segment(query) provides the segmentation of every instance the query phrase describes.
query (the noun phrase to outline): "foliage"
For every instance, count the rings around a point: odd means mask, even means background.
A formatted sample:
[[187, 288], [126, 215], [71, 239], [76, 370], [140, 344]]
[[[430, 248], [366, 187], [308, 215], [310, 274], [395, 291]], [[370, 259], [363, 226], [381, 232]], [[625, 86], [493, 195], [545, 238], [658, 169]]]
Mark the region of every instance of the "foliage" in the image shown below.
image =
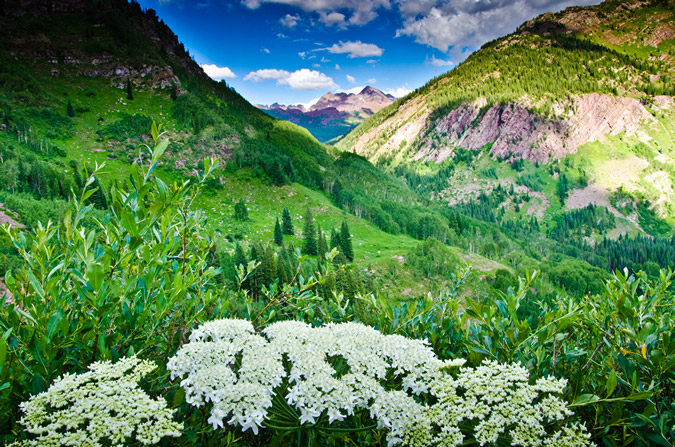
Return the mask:
[[675, 438], [675, 410], [672, 399], [672, 382], [675, 378], [675, 336], [672, 325], [675, 310], [671, 271], [662, 271], [658, 279], [649, 279], [645, 273], [634, 275], [617, 273], [598, 294], [578, 298], [560, 297], [550, 304], [540, 303], [540, 313], [522, 317], [518, 309], [531, 298], [530, 286], [537, 277], [536, 273], [520, 280], [519, 288], [486, 300], [466, 297], [466, 305], [461, 307], [454, 298], [466, 274], [456, 280], [454, 286], [437, 297], [430, 296], [416, 303], [389, 303], [380, 297], [370, 296], [368, 300], [378, 318], [375, 325], [383, 331], [428, 338], [435, 352], [442, 358], [466, 357], [472, 366], [486, 359], [510, 363], [516, 361], [528, 369], [532, 377], [541, 378], [551, 376], [568, 378], [568, 385], [565, 397], [573, 402], [572, 406], [587, 424], [593, 440], [609, 445], [670, 446]]
[[[25, 263], [21, 269], [7, 273], [5, 280], [15, 300], [0, 307], [1, 349], [3, 353], [0, 363], [0, 403], [10, 409], [0, 415], [0, 432], [10, 435], [16, 432], [17, 404], [33, 394], [44, 391], [49, 383], [64, 372], [81, 370], [93, 361], [111, 360], [140, 352], [146, 358], [162, 362], [175, 351], [186, 329], [204, 317], [219, 312], [215, 305], [216, 290], [208, 288], [217, 272], [205, 263], [212, 239], [205, 230], [201, 212], [190, 209], [200, 186], [187, 181], [169, 186], [152, 174], [169, 141], [159, 140], [157, 127], [152, 126], [155, 144], [147, 170], [136, 164], [130, 168], [130, 190], [111, 188], [110, 211], [103, 219], [94, 219], [95, 230], [84, 226], [92, 211], [92, 205], [83, 205], [93, 192], [91, 188], [99, 168], [88, 178], [73, 210], [68, 210], [60, 224], [39, 224], [29, 235], [18, 229], [5, 229]], [[206, 163], [206, 175], [215, 167], [212, 163]]]
[[245, 201], [241, 198], [237, 203], [234, 208], [234, 216], [236, 220], [243, 222], [248, 220], [248, 210]]
[[114, 364], [109, 361], [95, 362], [88, 366], [88, 372], [79, 375], [67, 374], [55, 380], [48, 390], [31, 397], [28, 401], [21, 404], [21, 409], [24, 413], [20, 422], [32, 436], [29, 440], [11, 444], [14, 446], [66, 446], [80, 444], [86, 440], [88, 446], [101, 447], [110, 443], [114, 445], [155, 445], [164, 437], [181, 437], [183, 425], [172, 420], [174, 411], [168, 409], [164, 399], [153, 399], [139, 387], [139, 381], [157, 368], [153, 363], [131, 357], [121, 359]]
[[293, 236], [294, 234], [294, 229], [290, 212], [285, 206], [282, 215], [282, 228], [283, 234]]
[[314, 218], [309, 207], [307, 207], [305, 213], [303, 220], [303, 238], [304, 242], [302, 252], [303, 250], [303, 254], [312, 255], [318, 255], [318, 246], [317, 235], [315, 225]]
[[275, 222], [274, 231], [274, 241], [276, 245], [282, 245], [283, 243], [283, 233], [278, 218], [277, 218]]

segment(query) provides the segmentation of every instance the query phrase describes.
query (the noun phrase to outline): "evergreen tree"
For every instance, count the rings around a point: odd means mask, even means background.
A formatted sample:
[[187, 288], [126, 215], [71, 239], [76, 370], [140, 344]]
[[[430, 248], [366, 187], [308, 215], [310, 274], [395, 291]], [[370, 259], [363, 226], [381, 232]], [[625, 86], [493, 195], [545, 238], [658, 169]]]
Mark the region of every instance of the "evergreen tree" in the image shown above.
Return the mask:
[[75, 112], [73, 107], [69, 99], [68, 99], [66, 108], [67, 116], [71, 117], [71, 118], [75, 116]]
[[74, 180], [78, 191], [82, 190], [83, 185], [82, 178], [81, 178], [77, 162], [75, 160], [71, 160], [70, 165], [73, 171]]
[[276, 275], [279, 281], [279, 284], [282, 285], [288, 283], [290, 279], [287, 274], [288, 270], [285, 264], [284, 258], [280, 253], [276, 259]]
[[275, 244], [281, 246], [283, 243], [283, 235], [280, 223], [279, 222], [278, 218], [277, 218], [275, 223], [274, 232], [274, 240]]
[[303, 253], [309, 255], [317, 255], [318, 253], [317, 238], [315, 226], [313, 217], [311, 211], [308, 206], [306, 210], [304, 218], [303, 237], [304, 238]]
[[331, 249], [336, 248], [341, 251], [342, 251], [341, 244], [340, 235], [335, 228], [331, 232], [330, 243], [330, 247]]
[[240, 265], [246, 267], [248, 261], [244, 252], [244, 251], [239, 243], [237, 242], [233, 258], [233, 262], [235, 267], [237, 267]]
[[342, 183], [337, 178], [333, 186], [332, 193], [334, 200], [335, 204], [339, 207], [341, 207], [342, 203], [341, 205], [340, 193], [343, 189]]
[[127, 79], [126, 87], [126, 91], [127, 99], [129, 100], [133, 100], [134, 98], [132, 89], [132, 85], [130, 79]]
[[104, 210], [108, 208], [108, 204], [106, 196], [100, 183], [97, 177], [94, 177], [94, 184], [93, 184], [96, 189], [90, 198], [91, 203], [93, 203], [95, 207]]
[[282, 230], [283, 234], [293, 236], [294, 234], [294, 229], [291, 218], [290, 211], [285, 207], [282, 214]]
[[248, 211], [245, 203], [243, 199], [239, 199], [241, 200], [236, 204], [235, 203], [234, 212], [234, 218], [240, 221], [247, 221], [248, 219]]
[[276, 159], [272, 164], [269, 174], [272, 185], [279, 186], [284, 185], [285, 181], [281, 166]]
[[324, 260], [327, 252], [329, 251], [325, 235], [319, 226], [318, 237], [318, 253], [321, 260]]
[[350, 262], [354, 260], [354, 255], [351, 238], [351, 235], [346, 221], [343, 221], [341, 228], [340, 235], [340, 240], [342, 249], [345, 256]]

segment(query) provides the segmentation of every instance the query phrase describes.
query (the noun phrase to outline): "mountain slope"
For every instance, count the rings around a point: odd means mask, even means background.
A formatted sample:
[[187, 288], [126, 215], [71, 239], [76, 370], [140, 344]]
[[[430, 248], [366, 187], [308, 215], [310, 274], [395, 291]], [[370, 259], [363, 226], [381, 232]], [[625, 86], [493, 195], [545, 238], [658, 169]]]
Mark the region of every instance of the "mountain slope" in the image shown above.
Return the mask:
[[[522, 166], [521, 160], [548, 164], [556, 170], [555, 175], [577, 181], [562, 185], [561, 189], [585, 188], [589, 182], [597, 187], [599, 196], [583, 204], [614, 199], [620, 185], [637, 207], [639, 201], [662, 217], [674, 218], [672, 183], [675, 177], [667, 166], [675, 153], [672, 128], [675, 67], [675, 12], [672, 2], [635, 0], [623, 1], [609, 0], [597, 6], [571, 8], [556, 14], [546, 14], [524, 24], [513, 34], [487, 44], [455, 69], [439, 77], [367, 120], [336, 145], [342, 150], [354, 151], [378, 163], [400, 167], [399, 172], [418, 173], [424, 177], [434, 176], [462, 150], [483, 151], [491, 158]], [[481, 174], [481, 170], [499, 171], [501, 165], [485, 161], [479, 166], [468, 166], [470, 173], [466, 178], [440, 182], [428, 194], [452, 196], [454, 202], [474, 199], [482, 192], [489, 193], [498, 185]], [[527, 190], [543, 194], [544, 183], [552, 188], [544, 197], [548, 203], [553, 201], [558, 178], [548, 180], [540, 168], [527, 174], [537, 176], [537, 186]], [[612, 159], [631, 168], [616, 172], [621, 178], [610, 185], [601, 174], [611, 168]], [[604, 153], [593, 156], [583, 156], [595, 144], [605, 146]], [[511, 184], [528, 182], [517, 172]], [[559, 167], [557, 160], [578, 153]], [[562, 209], [570, 209], [578, 204], [562, 203]], [[466, 197], [467, 188], [474, 194]], [[557, 211], [547, 213], [548, 219]]]
[[309, 107], [301, 104], [285, 106], [276, 103], [269, 106], [257, 106], [272, 116], [295, 123], [309, 130], [319, 141], [326, 142], [342, 136], [373, 114], [395, 101], [393, 96], [386, 94], [375, 88], [368, 86], [358, 93], [328, 93], [324, 95], [316, 102]]

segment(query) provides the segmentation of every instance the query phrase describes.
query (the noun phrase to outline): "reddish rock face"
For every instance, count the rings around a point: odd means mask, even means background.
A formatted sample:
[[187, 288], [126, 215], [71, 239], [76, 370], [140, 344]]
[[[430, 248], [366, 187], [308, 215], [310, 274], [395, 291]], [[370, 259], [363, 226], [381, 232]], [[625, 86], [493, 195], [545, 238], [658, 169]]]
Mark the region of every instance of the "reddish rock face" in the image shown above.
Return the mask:
[[[513, 158], [527, 158], [533, 161], [545, 162], [563, 157], [587, 142], [599, 140], [605, 135], [614, 135], [624, 132], [631, 134], [637, 130], [641, 123], [653, 120], [652, 116], [639, 99], [599, 94], [590, 94], [573, 97], [571, 112], [561, 118], [544, 118], [527, 109], [524, 105], [512, 102], [505, 105], [497, 104], [489, 108], [483, 116], [479, 116], [479, 109], [474, 105], [464, 104], [433, 124], [434, 134], [442, 134], [450, 144], [468, 149], [478, 149], [492, 143], [490, 154], [494, 157], [506, 159]], [[424, 154], [420, 158], [441, 162], [447, 157], [433, 150], [427, 145], [422, 145]]]

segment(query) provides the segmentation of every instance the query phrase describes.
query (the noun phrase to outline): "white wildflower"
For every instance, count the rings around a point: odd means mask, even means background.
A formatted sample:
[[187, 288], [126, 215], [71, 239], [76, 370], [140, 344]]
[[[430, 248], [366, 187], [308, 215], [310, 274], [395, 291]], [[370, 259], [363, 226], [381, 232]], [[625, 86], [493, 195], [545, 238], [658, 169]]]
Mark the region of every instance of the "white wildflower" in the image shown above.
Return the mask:
[[553, 378], [539, 379], [534, 385], [530, 385], [528, 371], [519, 364], [501, 364], [486, 360], [482, 365], [476, 368], [460, 368], [459, 373], [441, 375], [430, 384], [430, 394], [435, 397], [436, 403], [427, 409], [423, 417], [425, 421], [416, 423], [403, 435], [404, 443], [411, 447], [441, 446], [446, 447], [463, 445], [466, 438], [471, 438], [480, 445], [496, 444], [499, 438], [508, 437], [513, 446], [555, 446], [559, 447], [576, 446], [583, 447], [592, 445], [583, 426], [563, 423], [572, 413], [561, 398], [556, 395], [561, 393], [567, 381]]
[[134, 439], [144, 445], [157, 444], [164, 436], [180, 437], [183, 426], [172, 420], [173, 410], [168, 409], [163, 399], [154, 400], [138, 386], [138, 381], [156, 368], [153, 363], [132, 357], [121, 359], [115, 364], [109, 362], [98, 362], [89, 366], [89, 371], [79, 375], [67, 374], [53, 383], [48, 390], [32, 397], [20, 406], [24, 414], [20, 422], [32, 436], [27, 440], [15, 445], [50, 447], [61, 446], [86, 445], [96, 447], [109, 444], [120, 445]]

